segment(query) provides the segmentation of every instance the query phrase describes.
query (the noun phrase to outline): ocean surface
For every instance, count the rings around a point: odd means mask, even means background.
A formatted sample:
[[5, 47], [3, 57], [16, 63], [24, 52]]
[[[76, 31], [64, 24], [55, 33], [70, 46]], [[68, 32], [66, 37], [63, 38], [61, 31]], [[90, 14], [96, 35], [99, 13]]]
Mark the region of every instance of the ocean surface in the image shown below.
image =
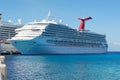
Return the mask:
[[120, 52], [109, 52], [106, 54], [100, 54], [94, 55], [96, 54], [86, 55], [7, 55], [6, 58], [6, 62], [5, 60], [7, 67], [7, 80], [120, 80]]

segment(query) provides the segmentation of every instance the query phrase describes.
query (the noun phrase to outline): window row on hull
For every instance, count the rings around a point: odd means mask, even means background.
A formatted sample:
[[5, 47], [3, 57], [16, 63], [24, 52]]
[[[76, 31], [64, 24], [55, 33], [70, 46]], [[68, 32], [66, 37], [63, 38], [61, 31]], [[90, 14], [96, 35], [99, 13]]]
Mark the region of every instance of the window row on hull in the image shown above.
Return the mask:
[[72, 34], [66, 35], [68, 34], [59, 34], [55, 33], [57, 34], [53, 33], [43, 32], [42, 35], [43, 36], [55, 37], [64, 38], [76, 39], [85, 40], [89, 40], [102, 42], [106, 42], [105, 39], [106, 38], [104, 38], [90, 37], [80, 36], [76, 36]]
[[61, 46], [75, 46], [88, 47], [107, 47], [107, 44], [104, 44], [104, 45], [101, 43], [95, 43], [81, 42], [77, 42], [69, 41], [55, 40], [47, 40], [48, 43], [50, 43]]

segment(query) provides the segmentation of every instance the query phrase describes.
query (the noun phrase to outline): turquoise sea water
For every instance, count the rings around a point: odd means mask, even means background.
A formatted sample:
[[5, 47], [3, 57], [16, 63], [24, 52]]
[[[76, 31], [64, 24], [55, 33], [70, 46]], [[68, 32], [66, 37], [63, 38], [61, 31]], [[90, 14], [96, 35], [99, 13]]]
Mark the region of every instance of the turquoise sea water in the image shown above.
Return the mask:
[[120, 80], [120, 52], [110, 52], [106, 54], [88, 55], [10, 55], [6, 56], [7, 74], [7, 80]]

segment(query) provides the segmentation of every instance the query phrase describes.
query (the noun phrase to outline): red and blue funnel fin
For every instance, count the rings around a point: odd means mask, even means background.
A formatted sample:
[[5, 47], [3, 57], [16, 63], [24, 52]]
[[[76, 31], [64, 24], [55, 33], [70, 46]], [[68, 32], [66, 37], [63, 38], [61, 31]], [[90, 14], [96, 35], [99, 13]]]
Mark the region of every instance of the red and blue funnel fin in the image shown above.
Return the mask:
[[84, 30], [85, 28], [85, 21], [88, 20], [93, 19], [90, 17], [86, 17], [88, 18], [78, 18], [78, 20], [81, 20], [80, 26], [79, 26], [78, 30]]

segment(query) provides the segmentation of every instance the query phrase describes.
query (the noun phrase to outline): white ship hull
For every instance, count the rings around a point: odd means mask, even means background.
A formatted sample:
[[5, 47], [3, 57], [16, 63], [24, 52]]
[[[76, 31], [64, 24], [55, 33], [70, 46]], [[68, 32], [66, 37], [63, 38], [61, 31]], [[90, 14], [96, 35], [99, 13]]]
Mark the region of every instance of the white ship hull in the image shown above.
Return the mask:
[[23, 54], [87, 54], [91, 53], [89, 54], [93, 53], [91, 54], [103, 53], [107, 52], [107, 48], [104, 48], [100, 47], [102, 48], [98, 47], [100, 48], [90, 47], [86, 47], [72, 46], [60, 46], [48, 44], [45, 42], [47, 40], [43, 38], [40, 39], [38, 38], [35, 39], [29, 40], [11, 40], [11, 43]]

